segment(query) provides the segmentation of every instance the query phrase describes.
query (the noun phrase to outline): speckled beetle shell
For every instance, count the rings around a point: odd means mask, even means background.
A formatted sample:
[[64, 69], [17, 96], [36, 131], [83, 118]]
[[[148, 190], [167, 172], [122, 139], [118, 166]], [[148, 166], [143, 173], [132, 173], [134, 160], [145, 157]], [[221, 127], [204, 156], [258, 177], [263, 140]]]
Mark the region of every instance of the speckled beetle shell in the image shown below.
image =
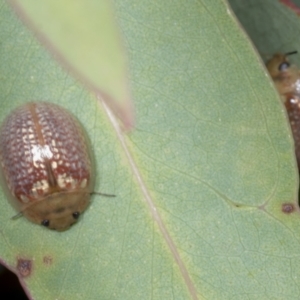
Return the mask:
[[24, 105], [13, 111], [4, 121], [0, 131], [0, 158], [4, 187], [10, 195], [14, 206], [20, 212], [30, 221], [54, 229], [61, 231], [68, 229], [78, 219], [80, 215], [88, 206], [90, 199], [90, 194], [93, 188], [92, 181], [93, 174], [89, 144], [83, 129], [77, 120], [67, 111], [58, 105], [42, 102], [32, 102]]
[[281, 97], [282, 101], [285, 105], [293, 134], [295, 146], [295, 151], [299, 170], [300, 168], [300, 71], [295, 65], [291, 65], [287, 57], [292, 54], [298, 53], [296, 51], [294, 52], [287, 53], [285, 54], [277, 53], [268, 61], [266, 65], [269, 72]]

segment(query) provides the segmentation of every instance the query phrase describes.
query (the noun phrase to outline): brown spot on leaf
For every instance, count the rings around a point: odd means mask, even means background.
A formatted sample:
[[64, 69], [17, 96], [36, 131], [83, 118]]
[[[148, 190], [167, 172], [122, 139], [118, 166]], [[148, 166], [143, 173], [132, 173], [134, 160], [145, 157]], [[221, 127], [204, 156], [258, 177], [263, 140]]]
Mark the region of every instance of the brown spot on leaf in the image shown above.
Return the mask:
[[43, 259], [43, 263], [48, 266], [52, 265], [53, 260], [51, 256], [44, 256]]
[[32, 270], [32, 260], [26, 259], [18, 258], [17, 267], [18, 272], [21, 277], [27, 277], [31, 274]]
[[290, 203], [286, 203], [282, 205], [282, 210], [283, 212], [288, 214], [292, 213], [295, 209], [294, 205]]

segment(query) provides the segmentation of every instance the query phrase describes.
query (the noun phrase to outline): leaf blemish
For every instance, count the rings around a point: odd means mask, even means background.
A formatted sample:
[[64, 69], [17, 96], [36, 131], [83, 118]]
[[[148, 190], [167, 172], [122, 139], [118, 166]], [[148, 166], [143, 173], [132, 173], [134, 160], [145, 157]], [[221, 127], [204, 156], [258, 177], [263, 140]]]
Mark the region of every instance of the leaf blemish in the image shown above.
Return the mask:
[[44, 256], [43, 259], [43, 263], [48, 266], [52, 265], [53, 260], [51, 256], [47, 255], [49, 256]]
[[282, 206], [282, 211], [287, 214], [288, 214], [292, 213], [295, 209], [294, 205], [290, 203], [284, 203]]
[[31, 275], [32, 270], [33, 266], [32, 264], [32, 260], [20, 258], [18, 258], [17, 265], [18, 274], [22, 277], [27, 277]]

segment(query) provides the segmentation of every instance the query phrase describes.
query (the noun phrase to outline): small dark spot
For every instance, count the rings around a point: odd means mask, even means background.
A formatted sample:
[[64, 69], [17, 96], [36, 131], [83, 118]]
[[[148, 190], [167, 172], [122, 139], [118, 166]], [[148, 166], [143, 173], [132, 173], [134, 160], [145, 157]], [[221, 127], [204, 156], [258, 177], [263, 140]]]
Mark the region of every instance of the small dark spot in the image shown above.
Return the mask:
[[74, 219], [78, 219], [80, 215], [80, 213], [78, 212], [74, 212], [72, 215]]
[[60, 207], [53, 212], [59, 214], [65, 211], [67, 209], [64, 207]]
[[50, 221], [46, 219], [42, 221], [41, 224], [43, 226], [48, 227], [50, 225]]
[[49, 266], [52, 265], [53, 260], [51, 256], [44, 256], [43, 258], [43, 262], [44, 264]]
[[17, 267], [18, 272], [21, 277], [27, 277], [31, 274], [32, 268], [32, 260], [18, 258]]
[[282, 210], [283, 212], [288, 214], [292, 213], [295, 209], [294, 205], [290, 203], [286, 203], [282, 205]]

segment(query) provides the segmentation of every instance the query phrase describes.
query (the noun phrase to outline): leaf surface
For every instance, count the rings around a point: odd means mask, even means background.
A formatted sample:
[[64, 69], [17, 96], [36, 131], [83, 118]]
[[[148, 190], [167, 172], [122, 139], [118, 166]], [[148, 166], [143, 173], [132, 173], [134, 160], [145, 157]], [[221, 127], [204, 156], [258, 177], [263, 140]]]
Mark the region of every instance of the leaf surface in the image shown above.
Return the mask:
[[[226, 300], [253, 299], [299, 299], [300, 260], [299, 255], [299, 211], [297, 203], [297, 176], [292, 139], [284, 109], [261, 61], [248, 38], [238, 24], [232, 12], [222, 1], [136, 1], [114, 1], [115, 12], [129, 59], [132, 91], [136, 109], [136, 129], [126, 136], [104, 107], [51, 57], [11, 11], [5, 2], [1, 1], [0, 62], [1, 120], [16, 106], [27, 101], [40, 100], [55, 102], [67, 108], [79, 118], [90, 136], [97, 166], [96, 191], [117, 194], [116, 198], [93, 197], [91, 205], [76, 225], [65, 233], [54, 232], [30, 223], [26, 219], [10, 220], [15, 213], [1, 192], [0, 231], [0, 254], [3, 262], [18, 274], [28, 293], [35, 299], [218, 299]], [[294, 209], [292, 213], [282, 213], [287, 204]], [[269, 0], [271, 16], [274, 5]], [[267, 34], [262, 41], [269, 43]]]
[[133, 127], [134, 122], [134, 118], [129, 85], [128, 80], [126, 57], [113, 13], [113, 9], [111, 1], [107, 0], [96, 1], [98, 0], [79, 1], [75, 2], [71, 0], [59, 1], [45, 0], [47, 1], [37, 2], [33, 0], [11, 0], [10, 2], [23, 20], [36, 33], [38, 38], [50, 49], [65, 67], [74, 72], [77, 76], [112, 108], [115, 114], [119, 116], [126, 129]]

